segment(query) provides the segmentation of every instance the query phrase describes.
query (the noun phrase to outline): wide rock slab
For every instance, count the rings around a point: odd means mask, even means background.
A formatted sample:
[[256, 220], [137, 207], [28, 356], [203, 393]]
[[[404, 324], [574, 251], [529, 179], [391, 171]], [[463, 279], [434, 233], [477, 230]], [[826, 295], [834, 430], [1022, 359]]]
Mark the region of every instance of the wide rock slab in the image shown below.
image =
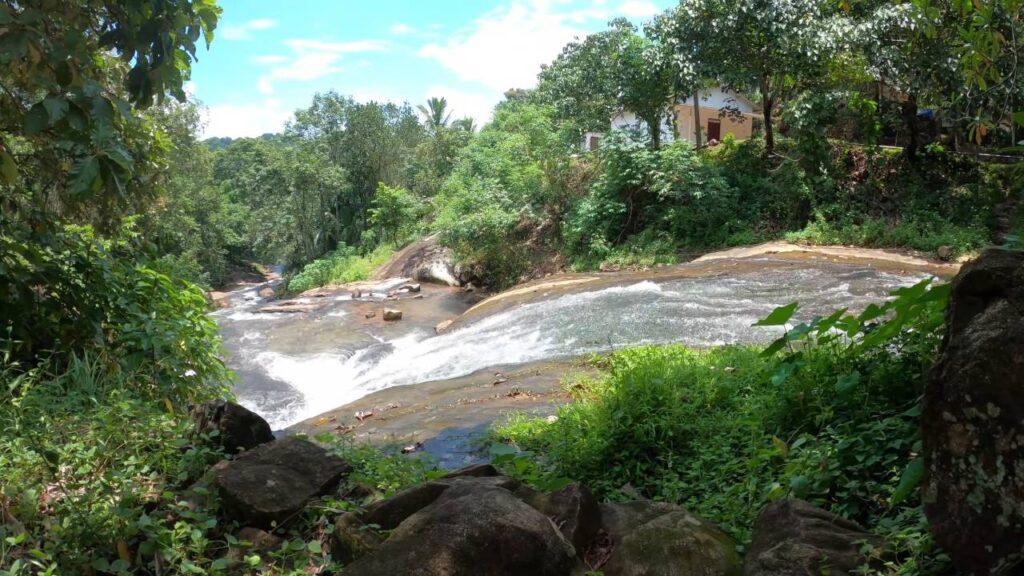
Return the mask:
[[945, 340], [938, 361], [930, 375], [924, 398], [924, 408], [921, 420], [925, 474], [922, 496], [934, 538], [963, 573], [980, 575], [1018, 573], [1024, 563], [1024, 253], [992, 249], [964, 267], [952, 283]]
[[215, 468], [214, 482], [228, 516], [251, 526], [266, 528], [283, 522], [299, 512], [310, 499], [328, 492], [352, 469], [347, 463], [318, 446], [302, 439], [291, 437], [275, 441], [244, 453], [233, 460], [220, 462]]
[[[745, 559], [744, 576], [817, 576], [821, 574], [845, 575], [878, 559], [884, 551], [884, 542], [880, 537], [867, 533], [857, 524], [801, 500], [785, 500], [771, 503], [759, 516], [754, 529], [752, 543]], [[862, 550], [872, 550], [868, 555]]]
[[430, 504], [404, 520], [377, 550], [345, 568], [345, 574], [355, 576], [391, 576], [399, 574], [417, 576], [561, 576], [570, 574], [576, 564], [575, 551], [548, 518], [516, 497], [510, 492], [489, 482], [471, 481], [467, 478], [453, 483]]

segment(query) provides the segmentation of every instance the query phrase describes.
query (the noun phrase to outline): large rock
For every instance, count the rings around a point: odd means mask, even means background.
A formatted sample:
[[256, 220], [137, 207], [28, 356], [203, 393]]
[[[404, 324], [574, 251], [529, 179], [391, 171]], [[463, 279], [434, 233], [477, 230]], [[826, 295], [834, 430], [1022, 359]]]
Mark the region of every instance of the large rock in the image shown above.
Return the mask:
[[736, 549], [736, 543], [717, 527], [697, 517], [680, 507], [667, 504], [641, 501], [624, 504], [607, 504], [600, 506], [605, 529], [612, 542], [612, 552], [601, 569], [606, 576], [739, 576], [741, 572], [741, 561]]
[[[744, 576], [817, 576], [822, 574], [845, 575], [882, 557], [884, 550], [884, 540], [866, 532], [857, 524], [801, 500], [783, 500], [771, 504], [762, 511], [755, 525], [752, 543], [747, 553], [744, 566]], [[872, 550], [867, 556], [862, 550]]]
[[242, 450], [249, 450], [274, 439], [270, 426], [263, 418], [242, 406], [233, 402], [219, 400], [203, 403], [193, 409], [192, 417], [197, 433], [211, 435], [214, 441], [230, 454], [234, 454]]
[[596, 500], [588, 488], [578, 483], [573, 483], [560, 490], [549, 493], [540, 492], [529, 495], [523, 500], [552, 519], [561, 532], [573, 545], [580, 555], [586, 550], [597, 535], [601, 527], [601, 514]]
[[576, 564], [575, 552], [547, 517], [518, 499], [508, 490], [465, 478], [447, 489], [431, 504], [403, 521], [377, 550], [346, 567], [345, 573], [360, 576], [424, 575], [451, 576], [567, 576]]
[[236, 459], [219, 463], [215, 468], [214, 482], [227, 515], [250, 526], [266, 528], [289, 519], [301, 510], [311, 498], [329, 492], [351, 469], [347, 463], [318, 446], [302, 439], [290, 437], [266, 444], [241, 454]]
[[381, 279], [399, 277], [410, 277], [418, 281], [459, 286], [461, 271], [454, 261], [451, 250], [438, 244], [436, 234], [413, 243], [400, 251], [374, 274], [374, 278]]
[[949, 553], [955, 565], [966, 574], [1010, 574], [1024, 569], [1024, 377], [1024, 253], [992, 249], [964, 267], [954, 280], [947, 317], [947, 331], [939, 359], [930, 376], [925, 394], [922, 421], [925, 468], [923, 496], [927, 516], [937, 543]]

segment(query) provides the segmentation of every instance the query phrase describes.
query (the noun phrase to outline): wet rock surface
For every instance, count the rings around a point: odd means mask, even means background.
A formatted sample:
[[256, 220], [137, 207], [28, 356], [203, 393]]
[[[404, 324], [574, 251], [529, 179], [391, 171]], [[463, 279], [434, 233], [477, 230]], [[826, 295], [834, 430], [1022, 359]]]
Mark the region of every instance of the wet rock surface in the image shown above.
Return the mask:
[[850, 574], [864, 566], [870, 566], [884, 556], [884, 542], [880, 537], [867, 533], [857, 524], [801, 500], [783, 500], [769, 505], [759, 516], [754, 529], [752, 542], [744, 563], [744, 576], [816, 576], [820, 574]]
[[953, 281], [947, 317], [947, 332], [937, 364], [931, 373], [923, 401], [922, 430], [925, 464], [923, 499], [935, 541], [949, 553], [955, 565], [966, 574], [1019, 574], [1024, 568], [1024, 257], [1023, 253], [992, 249], [964, 267]]
[[265, 528], [284, 522], [300, 511], [310, 499], [328, 492], [351, 470], [348, 464], [315, 444], [294, 437], [275, 441], [245, 452], [233, 460], [223, 461], [214, 467], [214, 485], [220, 495], [225, 514], [252, 527]]
[[215, 443], [219, 444], [228, 454], [234, 454], [242, 450], [248, 450], [274, 439], [270, 426], [262, 417], [240, 405], [232, 402], [220, 400], [203, 403], [193, 409], [192, 418], [197, 433], [210, 435]]

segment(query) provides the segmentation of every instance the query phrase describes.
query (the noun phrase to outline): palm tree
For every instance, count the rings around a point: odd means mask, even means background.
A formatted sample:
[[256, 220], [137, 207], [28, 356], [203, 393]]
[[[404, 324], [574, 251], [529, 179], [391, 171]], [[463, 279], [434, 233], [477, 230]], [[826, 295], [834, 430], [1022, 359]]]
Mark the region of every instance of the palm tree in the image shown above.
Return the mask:
[[473, 118], [471, 117], [466, 117], [453, 121], [451, 125], [455, 128], [460, 129], [466, 132], [471, 133], [476, 131], [477, 127]]
[[432, 97], [427, 100], [426, 106], [418, 104], [417, 108], [423, 116], [428, 130], [434, 132], [448, 125], [452, 114], [447, 108], [447, 100], [443, 97]]

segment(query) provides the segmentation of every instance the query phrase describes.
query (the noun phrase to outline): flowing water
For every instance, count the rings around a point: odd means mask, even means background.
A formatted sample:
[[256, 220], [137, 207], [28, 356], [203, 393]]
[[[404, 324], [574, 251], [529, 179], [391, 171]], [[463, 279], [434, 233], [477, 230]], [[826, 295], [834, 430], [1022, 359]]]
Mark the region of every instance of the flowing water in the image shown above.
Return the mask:
[[[894, 288], [919, 281], [925, 274], [881, 270], [865, 264], [763, 257], [744, 260], [744, 266], [730, 269], [727, 260], [713, 265], [698, 277], [671, 277], [631, 278], [621, 284], [560, 293], [556, 291], [474, 318], [441, 335], [435, 335], [433, 325], [469, 309], [470, 301], [458, 290], [424, 285], [423, 298], [386, 303], [405, 312], [403, 321], [386, 323], [380, 319], [382, 293], [392, 286], [381, 285], [374, 294], [354, 301], [347, 293], [304, 301], [321, 307], [304, 313], [259, 313], [259, 308], [268, 304], [251, 287], [232, 293], [232, 306], [213, 314], [223, 329], [229, 364], [241, 378], [235, 389], [242, 403], [266, 417], [274, 428], [282, 428], [387, 387], [457, 377], [488, 367], [600, 352], [638, 344], [678, 342], [694, 346], [766, 342], [779, 335], [779, 329], [751, 327], [753, 323], [778, 306], [797, 300], [802, 306], [796, 317], [803, 319], [842, 307], [857, 309], [886, 297]], [[367, 320], [367, 311], [378, 312]]]

